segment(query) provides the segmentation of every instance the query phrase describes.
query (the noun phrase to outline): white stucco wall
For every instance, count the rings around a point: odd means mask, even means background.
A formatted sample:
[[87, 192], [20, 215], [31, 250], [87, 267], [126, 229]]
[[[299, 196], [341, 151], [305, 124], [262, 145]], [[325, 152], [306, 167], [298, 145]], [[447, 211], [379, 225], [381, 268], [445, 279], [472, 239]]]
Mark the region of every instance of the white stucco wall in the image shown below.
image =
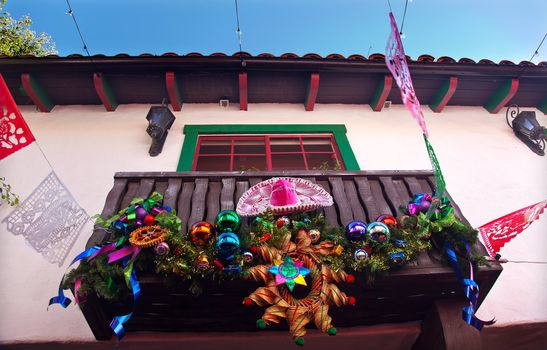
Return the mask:
[[[113, 174], [118, 171], [175, 171], [183, 142], [182, 128], [186, 124], [345, 124], [348, 130], [347, 135], [362, 170], [381, 169], [429, 169], [430, 165], [419, 129], [403, 106], [395, 106], [377, 114], [365, 105], [316, 105], [315, 112], [305, 112], [302, 105], [250, 104], [248, 112], [239, 111], [235, 105], [225, 110], [214, 104], [185, 104], [181, 112], [175, 112], [176, 119], [161, 155], [155, 158], [148, 157], [150, 140], [145, 131], [148, 105], [121, 105], [115, 112], [107, 113], [102, 106], [58, 106], [49, 114], [39, 113], [32, 107], [21, 107], [23, 115], [55, 171], [79, 203], [91, 215], [101, 211], [105, 198], [113, 183]], [[447, 107], [441, 115], [425, 111], [431, 139], [445, 175], [448, 189], [472, 225], [477, 226], [517, 209], [547, 198], [547, 158], [537, 156], [515, 137], [505, 123], [504, 114], [492, 115], [478, 107]], [[0, 224], [0, 267], [0, 341], [60, 340], [93, 339], [92, 334], [77, 307], [71, 305], [66, 311], [57, 306], [46, 312], [47, 300], [55, 294], [59, 281], [67, 268], [49, 264], [20, 237], [7, 233], [5, 224]], [[485, 318], [497, 317], [498, 325], [547, 320], [547, 264], [508, 263], [478, 314]], [[5, 176], [22, 199], [26, 198], [49, 172], [49, 166], [34, 144], [0, 162], [0, 175]], [[547, 261], [547, 218], [543, 217], [503, 249], [503, 256], [511, 260]], [[66, 263], [84, 248], [93, 226], [87, 222]], [[12, 210], [3, 205], [0, 209], [0, 221]], [[540, 124], [547, 125], [547, 119], [541, 112], [535, 111]]]

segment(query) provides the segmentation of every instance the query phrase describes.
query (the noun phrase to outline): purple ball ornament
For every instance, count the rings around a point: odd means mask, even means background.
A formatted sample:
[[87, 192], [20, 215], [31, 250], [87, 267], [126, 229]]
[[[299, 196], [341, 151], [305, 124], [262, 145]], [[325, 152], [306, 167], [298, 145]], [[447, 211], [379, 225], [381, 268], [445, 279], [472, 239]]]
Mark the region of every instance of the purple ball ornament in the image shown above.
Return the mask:
[[139, 220], [145, 219], [144, 218], [147, 214], [148, 216], [147, 210], [142, 207], [137, 207], [135, 211], [136, 217]]
[[388, 226], [380, 222], [371, 222], [367, 227], [367, 236], [373, 241], [378, 243], [382, 243], [386, 242], [390, 240], [390, 232]]
[[423, 200], [418, 204], [420, 212], [424, 213], [427, 212], [431, 205], [431, 202], [430, 202], [426, 200]]
[[416, 216], [420, 213], [420, 209], [418, 204], [414, 203], [409, 203], [407, 206], [408, 211], [410, 215], [415, 216]]
[[351, 221], [345, 228], [345, 232], [347, 239], [353, 242], [364, 240], [366, 237], [367, 230], [367, 226], [365, 223], [358, 221]]
[[167, 255], [169, 253], [170, 249], [169, 245], [165, 242], [162, 242], [155, 246], [154, 251], [156, 255], [161, 256]]

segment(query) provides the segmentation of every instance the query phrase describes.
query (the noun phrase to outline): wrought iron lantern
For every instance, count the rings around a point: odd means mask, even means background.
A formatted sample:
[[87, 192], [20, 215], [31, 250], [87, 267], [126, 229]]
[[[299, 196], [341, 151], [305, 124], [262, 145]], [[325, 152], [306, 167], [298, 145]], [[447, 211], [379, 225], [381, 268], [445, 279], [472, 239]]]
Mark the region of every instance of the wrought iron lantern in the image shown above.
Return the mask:
[[152, 139], [152, 143], [149, 150], [149, 155], [153, 157], [158, 155], [161, 153], [170, 128], [175, 121], [175, 117], [166, 104], [161, 106], [152, 106], [149, 111], [146, 117], [149, 123], [149, 124], [146, 130], [149, 135]]
[[518, 105], [512, 105], [507, 108], [506, 117], [507, 124], [512, 128], [515, 135], [523, 142], [535, 153], [541, 156], [545, 156], [545, 144], [547, 129], [539, 124], [534, 111], [524, 111], [520, 112]]

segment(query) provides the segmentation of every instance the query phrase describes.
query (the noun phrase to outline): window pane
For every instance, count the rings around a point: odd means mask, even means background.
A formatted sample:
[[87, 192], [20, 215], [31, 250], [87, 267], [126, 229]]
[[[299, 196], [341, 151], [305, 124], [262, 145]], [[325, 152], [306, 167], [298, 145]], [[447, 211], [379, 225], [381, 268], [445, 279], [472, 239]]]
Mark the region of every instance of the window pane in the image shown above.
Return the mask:
[[265, 156], [239, 156], [235, 155], [233, 163], [233, 171], [262, 171], [267, 170], [266, 160]]
[[331, 153], [332, 154], [306, 154], [308, 166], [310, 170], [340, 170], [341, 166], [337, 160], [335, 154]]
[[200, 156], [198, 160], [196, 168], [197, 171], [230, 171], [230, 156]]
[[304, 138], [302, 139], [304, 146], [305, 151], [308, 152], [333, 152], [332, 144], [331, 143], [331, 139], [326, 137], [322, 137], [324, 138]]
[[270, 137], [270, 146], [271, 152], [301, 152], [300, 142], [298, 137], [284, 138]]
[[224, 140], [206, 139], [202, 139], [199, 152], [201, 154], [231, 154], [231, 140]]
[[302, 154], [272, 154], [272, 170], [305, 170], [305, 166]]
[[234, 141], [234, 154], [265, 154], [265, 144], [264, 139], [260, 140], [238, 140], [237, 137]]

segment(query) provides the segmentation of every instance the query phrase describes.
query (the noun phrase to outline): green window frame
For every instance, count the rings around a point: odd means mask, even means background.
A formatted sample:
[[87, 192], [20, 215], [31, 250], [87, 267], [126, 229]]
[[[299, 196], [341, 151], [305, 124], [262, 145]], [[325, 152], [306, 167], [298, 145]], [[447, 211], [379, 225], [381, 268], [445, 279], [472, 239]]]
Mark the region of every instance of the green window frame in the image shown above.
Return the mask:
[[344, 164], [347, 171], [356, 171], [360, 170], [359, 166], [346, 135], [347, 131], [345, 125], [339, 124], [323, 124], [315, 125], [293, 124], [271, 125], [259, 125], [239, 124], [235, 125], [227, 124], [219, 125], [185, 125], [183, 132], [185, 136], [182, 149], [177, 168], [178, 172], [191, 171], [199, 134], [304, 134], [331, 133], [334, 137]]

